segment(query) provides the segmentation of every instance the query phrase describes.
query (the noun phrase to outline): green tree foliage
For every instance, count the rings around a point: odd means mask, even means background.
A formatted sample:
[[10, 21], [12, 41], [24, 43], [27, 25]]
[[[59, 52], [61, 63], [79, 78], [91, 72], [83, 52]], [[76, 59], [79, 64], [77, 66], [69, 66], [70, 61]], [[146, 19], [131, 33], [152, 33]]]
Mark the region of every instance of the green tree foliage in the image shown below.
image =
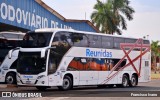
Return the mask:
[[111, 34], [113, 34], [115, 32], [119, 34], [123, 34], [122, 33], [120, 29], [121, 28], [125, 30], [127, 29], [127, 26], [126, 19], [128, 20], [132, 20], [133, 18], [133, 13], [135, 12], [133, 8], [130, 5], [129, 7], [130, 1], [128, 0], [108, 0], [108, 1], [104, 3], [98, 0], [97, 1], [97, 5], [96, 3], [94, 7], [95, 11], [91, 14], [91, 19], [93, 23], [94, 23], [96, 27], [100, 29], [102, 33]]
[[159, 56], [160, 56], [159, 49], [159, 44], [158, 46], [159, 41], [152, 41], [151, 48], [151, 54], [152, 62], [154, 65], [155, 68], [156, 66], [156, 57]]

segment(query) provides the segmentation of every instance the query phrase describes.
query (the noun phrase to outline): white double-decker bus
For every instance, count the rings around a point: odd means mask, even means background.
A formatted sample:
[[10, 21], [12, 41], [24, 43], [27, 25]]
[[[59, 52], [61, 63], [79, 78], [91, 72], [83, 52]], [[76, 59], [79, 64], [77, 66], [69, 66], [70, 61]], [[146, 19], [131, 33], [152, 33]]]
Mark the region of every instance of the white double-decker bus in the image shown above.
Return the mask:
[[[108, 35], [99, 33], [95, 33], [79, 31], [72, 30], [54, 29], [38, 29], [34, 31], [27, 33], [23, 40], [27, 43], [23, 48], [19, 48], [18, 62], [17, 67], [17, 84], [20, 86], [34, 86], [40, 90], [44, 90], [50, 87], [55, 86], [62, 90], [68, 90], [75, 86], [84, 85], [96, 85], [100, 87], [111, 86], [115, 86], [113, 85], [125, 87], [130, 86], [136, 86], [140, 82], [146, 82], [150, 81], [150, 68], [151, 70], [150, 61], [151, 59], [150, 44], [149, 40], [138, 39], [119, 36]], [[9, 54], [11, 58], [12, 50]]]
[[18, 50], [15, 49], [13, 53], [12, 52], [12, 56], [9, 60], [8, 55], [8, 51], [17, 47], [24, 46], [22, 45], [23, 37], [25, 34], [26, 33], [18, 32], [12, 32], [6, 31], [4, 32], [0, 32], [0, 83], [3, 82], [7, 83], [8, 84], [16, 84], [16, 72], [17, 62], [18, 54]]

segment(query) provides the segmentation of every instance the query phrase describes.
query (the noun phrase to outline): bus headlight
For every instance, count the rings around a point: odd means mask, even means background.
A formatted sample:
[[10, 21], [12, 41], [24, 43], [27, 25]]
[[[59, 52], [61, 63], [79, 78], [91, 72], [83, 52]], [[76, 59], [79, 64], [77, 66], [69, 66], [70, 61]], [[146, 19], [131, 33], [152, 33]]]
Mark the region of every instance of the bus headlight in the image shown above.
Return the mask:
[[39, 79], [43, 77], [45, 77], [45, 75], [41, 75], [36, 78]]

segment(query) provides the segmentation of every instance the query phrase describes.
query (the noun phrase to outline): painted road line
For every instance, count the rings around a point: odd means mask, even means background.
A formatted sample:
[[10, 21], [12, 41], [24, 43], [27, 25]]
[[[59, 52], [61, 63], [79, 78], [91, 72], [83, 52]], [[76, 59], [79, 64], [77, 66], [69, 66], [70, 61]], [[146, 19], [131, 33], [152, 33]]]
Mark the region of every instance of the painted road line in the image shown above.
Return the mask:
[[51, 99], [52, 100], [62, 100], [70, 98], [68, 97], [59, 97]]

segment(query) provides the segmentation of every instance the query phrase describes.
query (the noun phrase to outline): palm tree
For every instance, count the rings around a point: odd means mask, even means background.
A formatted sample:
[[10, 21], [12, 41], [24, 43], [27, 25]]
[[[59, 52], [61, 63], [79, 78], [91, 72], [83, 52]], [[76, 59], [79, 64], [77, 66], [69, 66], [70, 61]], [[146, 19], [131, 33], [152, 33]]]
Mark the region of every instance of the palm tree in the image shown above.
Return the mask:
[[152, 50], [151, 54], [152, 60], [154, 66], [155, 72], [156, 74], [156, 64], [157, 66], [156, 61], [157, 56], [159, 56], [160, 55], [159, 52], [159, 44], [158, 46], [159, 41], [154, 41], [156, 42], [152, 41], [151, 48], [151, 52]]
[[103, 3], [101, 1], [97, 0], [97, 5], [96, 3], [94, 7], [95, 11], [91, 14], [91, 18], [92, 22], [96, 25], [95, 26], [101, 30], [101, 32], [109, 34], [113, 34], [114, 32], [118, 32], [116, 33], [121, 34], [120, 26], [121, 27], [122, 25], [122, 29], [127, 29], [127, 26], [124, 16], [126, 16], [128, 20], [132, 20], [133, 18], [134, 9], [129, 6], [129, 1], [127, 0], [108, 0], [107, 2]]
[[97, 0], [97, 4], [95, 4], [94, 9], [96, 10], [92, 13], [91, 17], [92, 21], [95, 25], [95, 26], [101, 30], [101, 32], [111, 34], [114, 32], [117, 27], [114, 23], [113, 20], [114, 15], [113, 14], [111, 11], [111, 9], [112, 5], [109, 3], [102, 3], [101, 1]]
[[130, 1], [128, 0], [110, 0], [111, 3], [112, 1], [113, 9], [112, 7], [113, 11], [113, 12], [116, 18], [115, 20], [117, 20], [116, 23], [117, 21], [117, 25], [122, 27], [122, 29], [126, 30], [127, 28], [127, 24], [125, 18], [126, 16], [126, 19], [130, 21], [131, 20], [133, 20], [133, 13], [135, 12], [133, 8], [130, 6], [129, 7]]

